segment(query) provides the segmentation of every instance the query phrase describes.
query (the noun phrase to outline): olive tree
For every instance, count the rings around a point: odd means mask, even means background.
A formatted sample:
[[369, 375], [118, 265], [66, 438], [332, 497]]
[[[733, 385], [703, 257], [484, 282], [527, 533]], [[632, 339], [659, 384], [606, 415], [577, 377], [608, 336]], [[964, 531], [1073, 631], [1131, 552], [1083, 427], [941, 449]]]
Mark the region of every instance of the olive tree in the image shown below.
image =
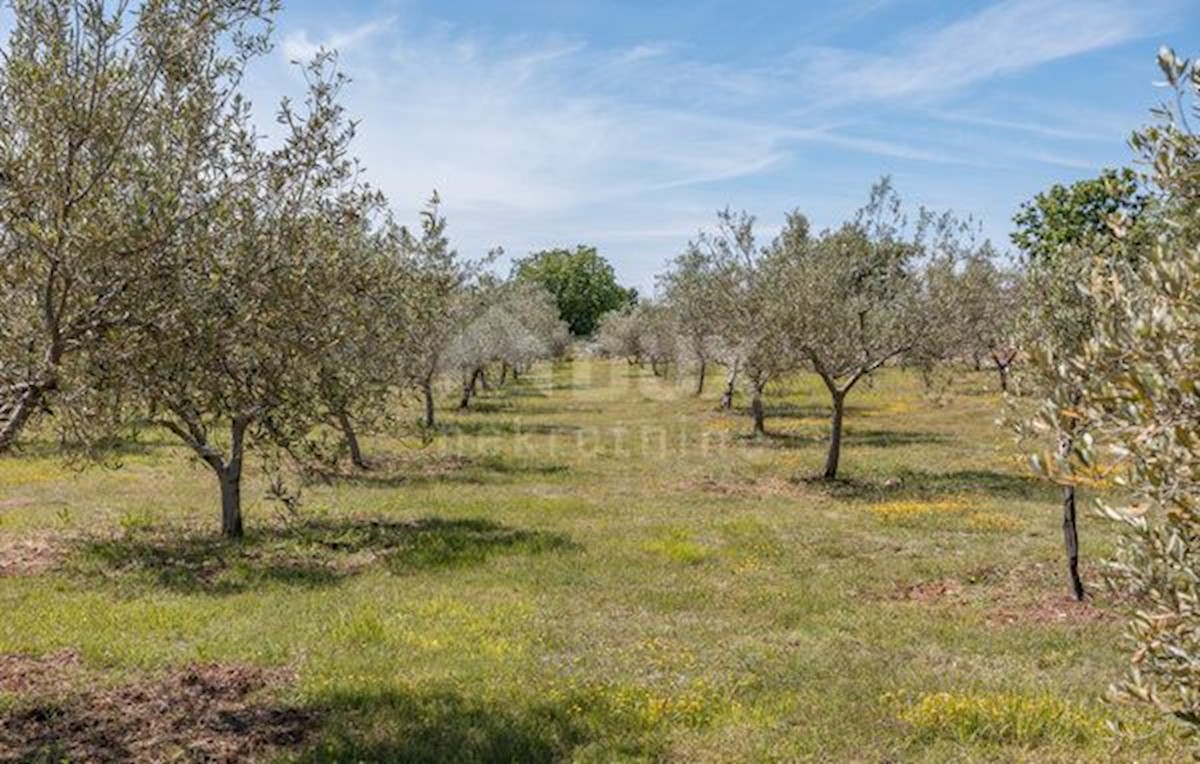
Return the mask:
[[294, 449], [326, 417], [321, 391], [322, 360], [337, 340], [325, 325], [331, 289], [337, 288], [337, 262], [329, 253], [360, 227], [363, 213], [355, 184], [355, 164], [346, 156], [353, 131], [336, 100], [343, 81], [328, 55], [320, 55], [306, 67], [311, 92], [299, 110], [285, 101], [278, 116], [286, 135], [280, 147], [264, 151], [249, 126], [223, 156], [222, 182], [233, 185], [211, 212], [190, 222], [174, 250], [171, 274], [154, 285], [171, 306], [141, 330], [145, 336], [122, 360], [122, 390], [132, 394], [147, 421], [178, 436], [213, 471], [220, 485], [223, 533], [231, 538], [243, 535], [241, 490], [246, 454], [251, 450]]
[[906, 223], [898, 197], [886, 177], [872, 189], [869, 201], [849, 223], [814, 238], [808, 235], [806, 221], [794, 214], [774, 246], [784, 277], [778, 294], [787, 307], [781, 320], [790, 342], [807, 366], [820, 377], [830, 396], [831, 424], [829, 444], [823, 475], [828, 481], [836, 478], [839, 466], [846, 398], [856, 386], [886, 364], [918, 348], [928, 328], [928, 311], [925, 304], [921, 269], [925, 248], [926, 227], [922, 221], [911, 227]]
[[460, 409], [468, 408], [479, 384], [486, 384], [486, 372], [490, 364], [499, 364], [503, 369], [523, 370], [537, 361], [562, 355], [569, 343], [569, 328], [561, 318], [553, 295], [534, 282], [514, 279], [504, 283], [482, 285], [466, 298], [472, 303], [467, 309], [472, 317], [452, 343], [447, 353], [451, 363], [464, 377]]
[[658, 284], [664, 303], [675, 324], [682, 354], [696, 369], [696, 396], [703, 395], [709, 364], [715, 359], [719, 343], [716, 321], [710, 311], [718, 296], [715, 292], [719, 283], [714, 259], [693, 244], [685, 252], [674, 259], [666, 272], [659, 277]]
[[[1078, 355], [1095, 334], [1096, 302], [1080, 285], [1092, 273], [1115, 262], [1136, 259], [1152, 227], [1146, 212], [1147, 200], [1135, 178], [1128, 172], [1105, 171], [1100, 177], [1077, 182], [1068, 187], [1056, 185], [1023, 206], [1015, 219], [1018, 229], [1012, 238], [1025, 256], [1025, 276], [1018, 342], [1030, 359], [1013, 378], [1019, 397], [1012, 400], [1012, 417], [1023, 440], [1031, 444], [1051, 443], [1052, 454], [1034, 453], [1035, 465], [1044, 470], [1054, 463], [1060, 467], [1050, 475], [1061, 486], [1062, 528], [1071, 592], [1080, 601], [1087, 594], [1079, 572], [1078, 483], [1071, 471], [1071, 457], [1078, 445], [1091, 437], [1078, 411], [1083, 400], [1087, 374], [1070, 374], [1069, 359]], [[1021, 398], [1033, 400], [1033, 414], [1025, 411]]]
[[[1100, 256], [1095, 278], [1078, 280], [1093, 304], [1096, 317], [1090, 337], [1080, 350], [1055, 368], [1059, 376], [1080, 387], [1080, 402], [1071, 412], [1085, 423], [1090, 436], [1076, 440], [1069, 469], [1116, 474], [1124, 490], [1123, 506], [1101, 505], [1108, 515], [1123, 522], [1128, 530], [1112, 569], [1118, 581], [1140, 598], [1129, 629], [1135, 649], [1130, 676], [1115, 688], [1119, 697], [1146, 702], [1200, 733], [1200, 650], [1195, 637], [1200, 630], [1200, 377], [1200, 179], [1200, 139], [1188, 127], [1187, 113], [1200, 117], [1200, 68], [1164, 47], [1158, 62], [1177, 98], [1173, 104], [1156, 109], [1157, 123], [1135, 134], [1132, 144], [1152, 170], [1155, 202], [1164, 224], [1140, 257], [1114, 260]], [[1063, 416], [1061, 400], [1049, 399]]]
[[[767, 385], [795, 368], [797, 361], [793, 346], [788, 341], [781, 319], [784, 303], [780, 280], [781, 270], [774, 265], [780, 251], [778, 246], [770, 248], [758, 245], [754, 230], [755, 218], [747, 213], [736, 213], [726, 210], [719, 214], [715, 230], [702, 233], [689, 247], [711, 262], [713, 284], [708, 293], [717, 349], [731, 373], [723, 402], [731, 404], [734, 385], [739, 372], [747, 384], [751, 400], [750, 410], [755, 437], [766, 433], [764, 398]], [[807, 239], [807, 221], [797, 214], [787, 220], [791, 235]]]
[[409, 383], [421, 391], [423, 402], [422, 425], [427, 431], [436, 425], [435, 388], [438, 377], [449, 369], [447, 350], [470, 316], [463, 298], [465, 292], [478, 275], [480, 264], [465, 260], [450, 244], [446, 231], [448, 222], [440, 212], [440, 198], [435, 192], [420, 216], [419, 232], [405, 227], [400, 230], [400, 259], [410, 273], [406, 283], [411, 295], [405, 322], [405, 355], [394, 360], [404, 371]]
[[1019, 353], [1016, 337], [1023, 296], [1023, 275], [1018, 268], [1004, 268], [997, 265], [994, 252], [988, 247], [966, 257], [955, 279], [954, 288], [959, 330], [964, 344], [963, 349], [974, 358], [986, 357], [994, 368], [1001, 392], [1008, 392], [1010, 373]]
[[[404, 386], [412, 354], [408, 339], [408, 321], [413, 311], [412, 274], [398, 255], [398, 239], [395, 227], [384, 215], [384, 224], [375, 229], [369, 216], [339, 228], [342, 235], [326, 254], [329, 260], [323, 274], [329, 278], [325, 317], [314, 324], [314, 330], [323, 335], [317, 344], [328, 349], [318, 357], [321, 363], [319, 378], [321, 401], [328, 411], [328, 419], [341, 437], [341, 446], [348, 451], [353, 465], [361, 469], [370, 468], [359, 439], [360, 432], [376, 431], [392, 421], [396, 391]], [[384, 199], [370, 191], [350, 204], [350, 209], [383, 214]], [[342, 454], [341, 447], [332, 454], [333, 461]]]
[[207, 216], [233, 186], [220, 181], [224, 152], [236, 141], [247, 111], [236, 88], [247, 61], [267, 48], [265, 32], [274, 3], [267, 0], [147, 0], [136, 7], [102, 0], [10, 0], [14, 24], [0, 61], [0, 305], [0, 453], [9, 448], [37, 411], [54, 406], [82, 430], [101, 421], [90, 406], [115, 342], [129, 342], [129, 329], [152, 321], [163, 305], [158, 278], [171, 267], [165, 255], [198, 219]]
[[631, 365], [641, 365], [644, 354], [641, 314], [633, 304], [603, 314], [599, 320], [595, 336], [596, 345], [600, 352], [607, 356], [615, 358], [623, 358]]

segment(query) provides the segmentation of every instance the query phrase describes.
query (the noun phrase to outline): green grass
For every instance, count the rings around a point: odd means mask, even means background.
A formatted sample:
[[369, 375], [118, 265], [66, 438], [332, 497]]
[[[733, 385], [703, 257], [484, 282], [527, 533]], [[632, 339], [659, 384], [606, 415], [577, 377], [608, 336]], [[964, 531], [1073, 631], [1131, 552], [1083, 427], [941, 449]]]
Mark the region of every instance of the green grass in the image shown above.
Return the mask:
[[[35, 442], [25, 457], [0, 461], [0, 546], [23, 539], [61, 539], [63, 560], [53, 571], [0, 578], [0, 654], [78, 649], [89, 667], [121, 678], [198, 660], [292, 666], [299, 680], [285, 700], [320, 709], [324, 721], [310, 747], [289, 754], [301, 761], [544, 761], [548, 760], [989, 761], [1170, 760], [1184, 749], [1174, 731], [1133, 709], [1107, 706], [1100, 697], [1127, 664], [1118, 607], [1079, 610], [1067, 603], [1054, 489], [1024, 473], [1008, 435], [993, 423], [1001, 408], [988, 374], [969, 377], [945, 406], [927, 400], [914, 376], [892, 371], [850, 398], [840, 483], [812, 481], [823, 465], [827, 401], [813, 380], [799, 379], [771, 395], [767, 439], [750, 440], [747, 416], [716, 412], [717, 385], [696, 400], [687, 381], [662, 381], [625, 363], [577, 362], [546, 367], [482, 398], [475, 413], [442, 412], [442, 434], [428, 449], [404, 440], [366, 439], [378, 470], [306, 488], [298, 518], [265, 500], [265, 480], [246, 485], [248, 538], [233, 545], [217, 540], [216, 481], [170, 441], [150, 436], [115, 469], [66, 469]], [[1090, 582], [1115, 530], [1085, 515], [1081, 533]], [[1103, 722], [1117, 718], [1132, 734], [1114, 739]]]

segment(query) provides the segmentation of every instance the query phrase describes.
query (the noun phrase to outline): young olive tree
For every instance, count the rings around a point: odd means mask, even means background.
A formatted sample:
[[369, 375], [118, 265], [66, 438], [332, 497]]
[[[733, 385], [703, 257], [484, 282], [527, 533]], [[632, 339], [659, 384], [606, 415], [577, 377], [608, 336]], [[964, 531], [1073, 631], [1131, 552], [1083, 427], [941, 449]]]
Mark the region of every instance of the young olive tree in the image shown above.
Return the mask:
[[266, 50], [266, 31], [275, 3], [265, 0], [147, 0], [136, 7], [102, 0], [10, 0], [14, 25], [0, 60], [0, 318], [0, 453], [10, 448], [36, 412], [53, 407], [85, 438], [102, 420], [92, 406], [117, 345], [130, 342], [129, 329], [151, 322], [164, 305], [159, 278], [171, 268], [167, 255], [187, 229], [221, 203], [222, 155], [235, 140], [246, 113], [236, 88], [247, 61]]
[[965, 351], [975, 358], [986, 357], [995, 369], [1001, 391], [1008, 392], [1010, 373], [1019, 353], [1016, 337], [1023, 296], [1023, 275], [1020, 270], [1002, 268], [996, 264], [994, 251], [990, 247], [986, 247], [966, 257], [954, 283], [955, 301], [958, 311], [960, 329]]
[[554, 297], [537, 283], [515, 279], [503, 283], [484, 286], [471, 296], [473, 318], [451, 345], [448, 356], [464, 377], [460, 409], [468, 408], [479, 384], [486, 384], [486, 372], [489, 365], [498, 364], [505, 369], [526, 369], [537, 361], [560, 356], [569, 344], [569, 328], [561, 318]]
[[715, 291], [719, 284], [716, 264], [711, 257], [692, 244], [685, 252], [674, 259], [666, 272], [659, 277], [658, 284], [665, 305], [674, 321], [682, 354], [696, 369], [696, 396], [703, 395], [709, 365], [715, 358], [719, 344], [716, 322], [710, 311], [718, 296]]
[[[718, 214], [718, 223], [714, 232], [703, 232], [689, 247], [711, 262], [713, 284], [708, 292], [717, 348], [731, 374], [723, 402], [732, 402], [733, 387], [739, 373], [749, 388], [754, 437], [766, 435], [764, 398], [767, 385], [795, 368], [798, 361], [781, 322], [780, 268], [776, 267], [777, 249], [759, 247], [754, 232], [755, 218], [744, 212], [736, 214], [726, 210]], [[793, 234], [807, 236], [807, 222], [799, 215], [788, 220]]]
[[[1068, 187], [1055, 186], [1026, 203], [1015, 218], [1019, 230], [1012, 237], [1025, 256], [1025, 285], [1018, 343], [1028, 354], [1028, 360], [1014, 377], [1015, 390], [1021, 397], [1012, 398], [1013, 418], [1022, 439], [1031, 443], [1052, 442], [1053, 453], [1033, 455], [1035, 466], [1049, 474], [1062, 488], [1062, 527], [1071, 592], [1080, 601], [1087, 594], [1079, 572], [1078, 481], [1073, 475], [1072, 456], [1077, 446], [1092, 437], [1079, 413], [1087, 381], [1086, 374], [1073, 374], [1068, 360], [1078, 355], [1095, 334], [1096, 302], [1079, 284], [1087, 282], [1089, 275], [1114, 263], [1135, 260], [1149, 234], [1149, 224], [1144, 213], [1147, 201], [1134, 177], [1128, 172], [1105, 171], [1099, 178], [1080, 181]], [[1035, 401], [1032, 415], [1022, 409], [1021, 396]]]
[[[395, 391], [406, 383], [404, 375], [409, 365], [408, 320], [414, 309], [412, 302], [411, 274], [399, 256], [397, 231], [384, 214], [384, 225], [372, 229], [370, 217], [340, 225], [341, 238], [333, 243], [323, 275], [328, 277], [326, 315], [313, 329], [324, 335], [316, 344], [328, 350], [320, 355], [319, 381], [321, 400], [328, 412], [328, 420], [339, 434], [354, 466], [366, 470], [370, 466], [360, 444], [359, 433], [377, 431], [392, 420]], [[348, 207], [368, 213], [383, 213], [385, 201], [379, 195], [368, 191], [355, 200], [347, 199]], [[338, 447], [332, 458], [325, 456], [325, 461], [336, 461], [343, 449]]]
[[400, 259], [409, 274], [406, 283], [410, 296], [405, 323], [404, 353], [394, 361], [404, 369], [409, 384], [420, 390], [423, 401], [422, 427], [430, 431], [436, 424], [435, 387], [438, 377], [450, 368], [446, 352], [469, 318], [464, 294], [478, 274], [479, 264], [466, 261], [451, 246], [446, 233], [447, 221], [440, 213], [440, 199], [435, 192], [422, 212], [419, 233], [403, 227], [400, 232]]
[[601, 353], [611, 358], [623, 358], [631, 365], [641, 365], [645, 353], [641, 312], [633, 304], [605, 313], [600, 317], [595, 335], [597, 346]]
[[823, 476], [830, 481], [838, 476], [846, 398], [857, 385], [886, 364], [918, 348], [929, 326], [921, 272], [925, 227], [920, 223], [910, 232], [902, 213], [900, 201], [886, 178], [872, 189], [868, 204], [848, 224], [810, 239], [806, 220], [793, 214], [774, 247], [784, 275], [779, 294], [788, 307], [782, 321], [791, 344], [824, 384], [831, 398], [831, 432]]
[[[1096, 278], [1080, 281], [1096, 312], [1092, 333], [1079, 352], [1055, 369], [1071, 385], [1079, 384], [1081, 401], [1072, 411], [1094, 436], [1075, 440], [1073, 461], [1089, 471], [1117, 471], [1128, 504], [1120, 507], [1101, 505], [1108, 515], [1123, 522], [1128, 530], [1112, 569], [1117, 580], [1141, 599], [1129, 627], [1135, 649], [1130, 676], [1115, 688], [1118, 697], [1148, 703], [1187, 725], [1192, 733], [1200, 732], [1200, 513], [1200, 203], [1200, 138], [1189, 129], [1187, 115], [1200, 118], [1200, 68], [1164, 47], [1158, 62], [1176, 96], [1174, 104], [1156, 109], [1157, 123], [1135, 134], [1132, 144], [1152, 171], [1156, 211], [1164, 224], [1140, 257], [1117, 260], [1101, 256]], [[1061, 401], [1050, 399], [1063, 416]]]

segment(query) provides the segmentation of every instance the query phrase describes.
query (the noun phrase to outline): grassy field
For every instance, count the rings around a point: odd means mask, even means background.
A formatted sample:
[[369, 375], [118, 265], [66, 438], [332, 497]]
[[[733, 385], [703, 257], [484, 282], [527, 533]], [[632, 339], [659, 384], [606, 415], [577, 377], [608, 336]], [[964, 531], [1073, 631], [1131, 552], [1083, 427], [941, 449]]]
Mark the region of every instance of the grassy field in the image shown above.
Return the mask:
[[[7, 688], [0, 658], [0, 758], [71, 755], [73, 742], [50, 733], [31, 743], [32, 729], [69, 729], [83, 692], [127, 699], [137, 686], [202, 705], [205, 685], [187, 670], [261, 678], [209, 716], [212, 736], [246, 735], [244, 755], [302, 761], [799, 761], [1161, 761], [1182, 756], [1172, 732], [1100, 699], [1126, 662], [1119, 608], [1101, 595], [1084, 607], [1067, 601], [1054, 490], [1024, 474], [1006, 433], [993, 423], [1001, 408], [990, 375], [972, 377], [943, 405], [928, 400], [915, 377], [891, 371], [850, 399], [841, 483], [813, 482], [824, 456], [825, 397], [809, 379], [771, 396], [766, 440], [748, 440], [749, 418], [716, 411], [717, 384], [702, 398], [623, 363], [579, 362], [549, 366], [481, 399], [472, 413], [443, 412], [442, 435], [428, 448], [404, 440], [368, 439], [376, 470], [306, 488], [296, 515], [268, 501], [260, 478], [246, 488], [248, 536], [240, 545], [219, 542], [215, 480], [171, 443], [152, 440], [121, 455], [122, 469], [75, 472], [32, 445], [21, 457], [0, 462], [0, 657], [11, 662]], [[135, 756], [144, 744], [135, 713], [76, 723]], [[1091, 585], [1113, 529], [1084, 517], [1083, 546]], [[274, 738], [244, 734], [273, 724], [292, 728]], [[1116, 737], [1105, 726], [1115, 718], [1126, 730]], [[31, 672], [53, 680], [26, 687]]]

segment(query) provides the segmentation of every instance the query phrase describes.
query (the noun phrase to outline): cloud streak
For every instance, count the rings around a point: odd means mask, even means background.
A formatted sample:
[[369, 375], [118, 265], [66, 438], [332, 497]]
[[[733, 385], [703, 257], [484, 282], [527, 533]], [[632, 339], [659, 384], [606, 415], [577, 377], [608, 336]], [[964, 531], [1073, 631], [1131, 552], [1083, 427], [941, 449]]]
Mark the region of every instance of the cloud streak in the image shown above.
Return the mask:
[[994, 4], [974, 14], [933, 29], [905, 36], [888, 50], [880, 53], [827, 48], [808, 51], [805, 67], [807, 81], [821, 84], [834, 99], [900, 99], [950, 93], [1000, 75], [1026, 70], [1053, 61], [1107, 48], [1146, 34], [1151, 28], [1151, 14], [1120, 3], [1078, 0], [1009, 0]]

